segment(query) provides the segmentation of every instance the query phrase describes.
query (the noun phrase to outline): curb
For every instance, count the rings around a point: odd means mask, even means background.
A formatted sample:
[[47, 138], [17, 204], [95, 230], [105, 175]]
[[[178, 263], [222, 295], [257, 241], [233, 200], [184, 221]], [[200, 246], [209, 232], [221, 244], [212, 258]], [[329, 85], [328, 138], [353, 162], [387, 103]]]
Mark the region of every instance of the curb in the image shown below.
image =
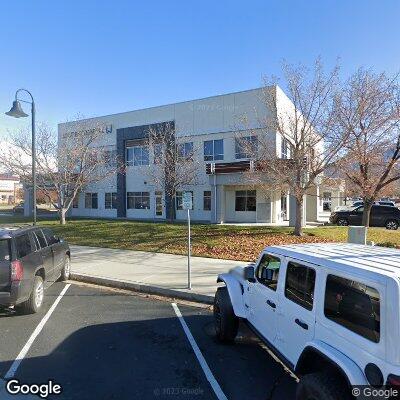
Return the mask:
[[211, 296], [177, 290], [158, 287], [134, 282], [95, 276], [71, 272], [69, 279], [87, 283], [95, 284], [103, 286], [134, 291], [149, 294], [195, 302], [207, 304], [213, 304], [214, 297]]

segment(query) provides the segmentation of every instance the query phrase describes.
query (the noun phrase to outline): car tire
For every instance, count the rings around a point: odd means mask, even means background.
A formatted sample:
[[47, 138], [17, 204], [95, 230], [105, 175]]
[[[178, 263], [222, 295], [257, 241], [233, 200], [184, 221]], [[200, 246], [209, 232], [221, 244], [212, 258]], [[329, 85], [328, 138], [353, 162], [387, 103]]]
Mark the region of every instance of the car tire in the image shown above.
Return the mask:
[[347, 386], [338, 376], [331, 372], [329, 373], [312, 373], [304, 375], [300, 380], [296, 392], [296, 400], [313, 400], [317, 399], [332, 400], [351, 400], [351, 395]]
[[338, 225], [341, 226], [348, 226], [349, 224], [347, 219], [345, 218], [339, 218], [337, 222]]
[[399, 225], [398, 221], [394, 220], [388, 220], [385, 224], [386, 229], [393, 230], [397, 230], [399, 226]]
[[214, 316], [214, 323], [216, 334], [217, 340], [223, 343], [232, 343], [237, 335], [239, 326], [239, 320], [234, 313], [227, 287], [219, 287], [215, 295], [214, 302], [213, 312]]
[[59, 280], [60, 281], [65, 281], [69, 279], [70, 275], [70, 258], [67, 254], [64, 261], [64, 266], [63, 266]]
[[37, 313], [40, 309], [43, 303], [44, 295], [44, 284], [43, 280], [41, 276], [35, 276], [34, 279], [33, 287], [32, 291], [28, 300], [22, 303], [19, 307], [23, 314], [30, 314]]

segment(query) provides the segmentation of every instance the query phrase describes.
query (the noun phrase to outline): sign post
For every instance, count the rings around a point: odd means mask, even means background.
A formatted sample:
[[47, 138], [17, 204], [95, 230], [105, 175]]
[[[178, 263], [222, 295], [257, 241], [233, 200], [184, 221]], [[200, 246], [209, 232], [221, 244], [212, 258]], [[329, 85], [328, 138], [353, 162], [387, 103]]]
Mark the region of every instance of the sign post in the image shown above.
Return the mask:
[[188, 258], [187, 262], [188, 274], [188, 289], [190, 290], [192, 289], [191, 282], [191, 235], [190, 214], [190, 209], [192, 209], [192, 192], [183, 192], [182, 199], [182, 208], [187, 211], [188, 233]]

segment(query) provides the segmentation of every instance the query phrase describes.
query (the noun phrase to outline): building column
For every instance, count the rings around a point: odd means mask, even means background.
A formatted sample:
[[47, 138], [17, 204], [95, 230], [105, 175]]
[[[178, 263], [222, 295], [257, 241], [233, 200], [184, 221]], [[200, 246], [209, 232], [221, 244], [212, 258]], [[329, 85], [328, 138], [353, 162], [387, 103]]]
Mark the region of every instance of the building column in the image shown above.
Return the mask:
[[318, 218], [318, 206], [319, 192], [319, 188], [320, 187], [317, 186], [310, 188], [309, 192], [306, 197], [307, 197], [306, 210], [306, 221], [315, 222], [317, 222]]
[[211, 223], [223, 223], [225, 219], [225, 193], [224, 186], [215, 184], [211, 186], [212, 195], [211, 218]]

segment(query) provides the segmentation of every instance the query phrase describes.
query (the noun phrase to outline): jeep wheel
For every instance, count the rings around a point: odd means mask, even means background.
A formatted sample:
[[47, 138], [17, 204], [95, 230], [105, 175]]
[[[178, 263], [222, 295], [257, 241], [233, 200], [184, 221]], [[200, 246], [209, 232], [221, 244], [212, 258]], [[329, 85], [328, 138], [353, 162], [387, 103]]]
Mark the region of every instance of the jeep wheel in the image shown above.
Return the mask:
[[64, 261], [64, 265], [60, 276], [59, 281], [65, 281], [69, 279], [70, 273], [70, 269], [71, 265], [70, 262], [70, 258], [67, 254]]
[[44, 283], [42, 277], [38, 276], [34, 276], [34, 282], [32, 291], [28, 300], [23, 303], [21, 303], [20, 307], [21, 311], [25, 314], [30, 314], [38, 312], [41, 307], [43, 303], [44, 295]]
[[300, 380], [296, 392], [296, 400], [318, 400], [322, 399], [327, 400], [347, 400], [351, 399], [347, 385], [332, 372], [328, 373], [313, 373], [304, 375]]
[[399, 226], [399, 223], [395, 220], [388, 220], [385, 225], [386, 227], [386, 229], [393, 230], [397, 230]]
[[338, 225], [343, 226], [348, 226], [348, 224], [349, 224], [347, 219], [345, 218], [339, 218], [337, 222]]
[[215, 295], [213, 311], [214, 315], [214, 322], [216, 334], [217, 339], [221, 342], [228, 343], [233, 342], [237, 334], [239, 325], [239, 319], [235, 316], [229, 295], [228, 291], [226, 287], [219, 287]]

